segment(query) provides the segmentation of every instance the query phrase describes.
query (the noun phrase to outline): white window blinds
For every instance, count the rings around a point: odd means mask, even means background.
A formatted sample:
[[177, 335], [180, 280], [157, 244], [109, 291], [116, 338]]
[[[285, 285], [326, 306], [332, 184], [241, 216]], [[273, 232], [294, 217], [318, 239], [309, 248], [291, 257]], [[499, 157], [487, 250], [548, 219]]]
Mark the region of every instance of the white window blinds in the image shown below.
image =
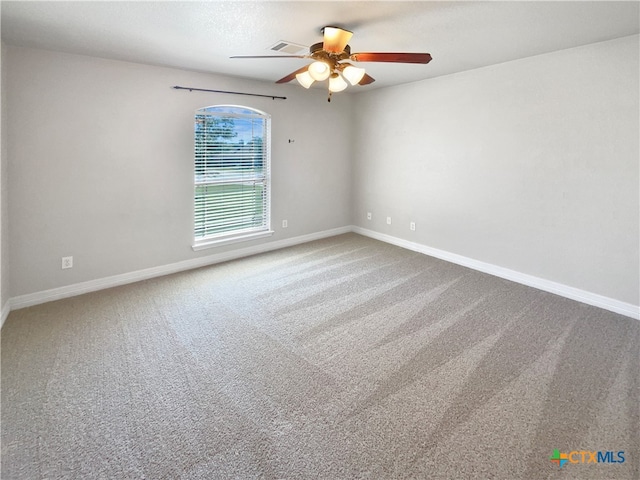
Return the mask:
[[197, 110], [195, 116], [195, 222], [194, 235], [196, 244], [205, 242], [242, 236], [269, 230], [269, 199], [270, 195], [269, 168], [270, 117], [266, 114], [246, 107], [216, 106]]

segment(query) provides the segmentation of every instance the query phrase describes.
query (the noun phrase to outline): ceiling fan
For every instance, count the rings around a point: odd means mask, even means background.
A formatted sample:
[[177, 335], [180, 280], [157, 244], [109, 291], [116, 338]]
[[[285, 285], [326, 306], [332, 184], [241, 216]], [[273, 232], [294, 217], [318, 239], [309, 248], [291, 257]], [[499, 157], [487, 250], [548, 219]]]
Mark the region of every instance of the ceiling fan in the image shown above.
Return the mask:
[[346, 89], [348, 85], [347, 81], [353, 85], [368, 85], [376, 80], [366, 73], [364, 68], [355, 67], [348, 61], [359, 62], [381, 62], [427, 64], [433, 59], [429, 53], [399, 53], [381, 52], [351, 53], [351, 49], [348, 43], [352, 36], [353, 32], [334, 26], [326, 26], [321, 31], [324, 37], [323, 42], [316, 43], [310, 47], [309, 54], [305, 55], [232, 56], [231, 58], [305, 58], [315, 60], [311, 64], [301, 68], [276, 81], [276, 83], [287, 83], [295, 78], [303, 87], [308, 88], [317, 81], [329, 80], [329, 94], [328, 101], [331, 101], [331, 94]]

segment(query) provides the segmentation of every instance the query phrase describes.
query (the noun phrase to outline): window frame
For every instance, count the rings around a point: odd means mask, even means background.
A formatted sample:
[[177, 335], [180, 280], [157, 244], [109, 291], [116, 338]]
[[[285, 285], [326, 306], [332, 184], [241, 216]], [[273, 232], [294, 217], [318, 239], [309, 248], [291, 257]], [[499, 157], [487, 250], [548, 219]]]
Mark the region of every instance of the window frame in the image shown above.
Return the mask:
[[[194, 156], [193, 231], [193, 251], [268, 237], [274, 233], [271, 227], [271, 115], [263, 111], [251, 107], [240, 105], [214, 105], [196, 109], [194, 116]], [[199, 140], [197, 131], [199, 118], [204, 115], [220, 119], [239, 118], [245, 120], [259, 118], [263, 120], [262, 137], [262, 144], [260, 149], [262, 168], [261, 172], [255, 169], [242, 170], [242, 177], [238, 178], [236, 173], [229, 173], [229, 178], [216, 179], [212, 178], [207, 179], [205, 175], [198, 176], [198, 170], [204, 168], [206, 173], [206, 163], [220, 164], [224, 166], [224, 162], [233, 160], [237, 170], [237, 158], [220, 156], [198, 153]], [[260, 179], [263, 186], [261, 222], [258, 226], [241, 227], [202, 236], [197, 236], [199, 228], [207, 230], [206, 214], [200, 225], [198, 220], [199, 210], [204, 210], [211, 200], [198, 196], [198, 189], [217, 186], [247, 185], [254, 181], [254, 195], [256, 179]], [[232, 144], [215, 140], [219, 137], [213, 137], [213, 141], [204, 145], [213, 150], [221, 146]], [[226, 198], [223, 193], [211, 194], [220, 202], [228, 201], [234, 194], [228, 193]], [[233, 133], [242, 132], [235, 125]], [[207, 225], [211, 229], [215, 229], [217, 225]], [[232, 215], [225, 219], [234, 219]]]

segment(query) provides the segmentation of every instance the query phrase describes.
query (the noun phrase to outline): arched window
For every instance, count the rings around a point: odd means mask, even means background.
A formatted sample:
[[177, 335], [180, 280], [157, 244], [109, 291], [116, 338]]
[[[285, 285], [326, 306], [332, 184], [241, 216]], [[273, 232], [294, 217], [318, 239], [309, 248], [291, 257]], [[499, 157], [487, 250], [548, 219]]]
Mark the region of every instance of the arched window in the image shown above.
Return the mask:
[[217, 105], [198, 109], [195, 113], [195, 182], [194, 249], [255, 238], [272, 234], [270, 230], [270, 116], [263, 112], [240, 106]]

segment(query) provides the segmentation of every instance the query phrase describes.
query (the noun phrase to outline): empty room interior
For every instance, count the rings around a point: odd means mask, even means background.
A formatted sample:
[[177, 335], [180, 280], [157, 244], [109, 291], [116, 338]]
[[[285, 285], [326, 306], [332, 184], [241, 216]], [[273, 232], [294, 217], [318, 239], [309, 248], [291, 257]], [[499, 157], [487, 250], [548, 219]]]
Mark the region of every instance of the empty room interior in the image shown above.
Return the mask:
[[640, 3], [635, 1], [503, 2], [486, 1], [30, 2], [1, 1], [0, 307], [1, 311], [1, 478], [6, 479], [470, 479], [640, 479]]

